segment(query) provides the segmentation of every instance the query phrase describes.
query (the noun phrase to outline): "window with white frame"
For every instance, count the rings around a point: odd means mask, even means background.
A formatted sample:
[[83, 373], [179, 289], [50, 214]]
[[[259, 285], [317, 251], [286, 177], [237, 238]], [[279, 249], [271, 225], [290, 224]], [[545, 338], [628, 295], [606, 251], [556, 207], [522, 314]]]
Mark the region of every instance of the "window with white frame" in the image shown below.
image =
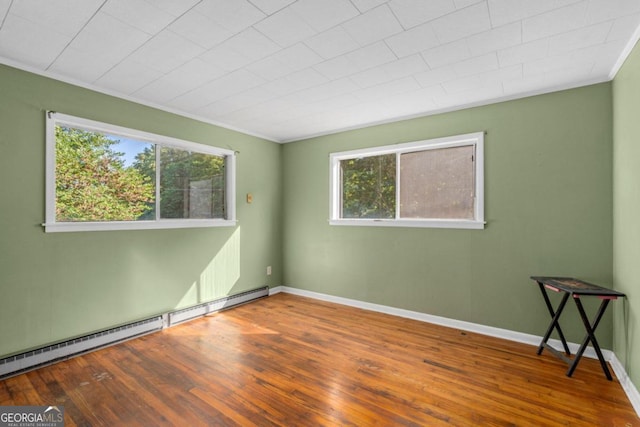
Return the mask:
[[484, 185], [483, 154], [484, 132], [469, 134], [330, 154], [330, 225], [341, 225], [425, 227], [484, 229]]
[[47, 116], [46, 214], [45, 231], [47, 232], [229, 226], [235, 225], [235, 151], [228, 150], [48, 111]]

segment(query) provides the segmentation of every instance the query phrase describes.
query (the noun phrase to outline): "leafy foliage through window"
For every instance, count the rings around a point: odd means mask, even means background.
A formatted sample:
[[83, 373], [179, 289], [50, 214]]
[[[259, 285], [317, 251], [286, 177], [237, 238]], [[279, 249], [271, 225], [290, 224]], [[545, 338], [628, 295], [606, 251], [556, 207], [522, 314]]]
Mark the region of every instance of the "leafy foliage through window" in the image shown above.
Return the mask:
[[477, 133], [452, 137], [331, 154], [331, 223], [337, 225], [381, 225], [427, 227], [483, 228], [483, 133]]
[[[47, 226], [70, 224], [71, 228], [60, 231], [100, 228], [101, 224], [129, 222], [143, 224], [141, 228], [166, 228], [171, 226], [171, 221], [181, 220], [179, 227], [187, 226], [185, 220], [209, 220], [218, 222], [198, 225], [226, 225], [219, 222], [233, 221], [230, 192], [233, 176], [228, 169], [229, 164], [233, 168], [234, 152], [123, 128], [54, 113], [48, 124], [48, 149], [53, 158], [48, 160]], [[93, 224], [83, 228], [77, 227], [78, 223]], [[125, 225], [125, 229], [141, 227]], [[105, 229], [122, 229], [110, 226]]]
[[395, 190], [396, 160], [395, 155], [382, 155], [346, 160], [341, 162], [342, 174], [342, 217], [347, 218], [394, 218], [396, 206]]

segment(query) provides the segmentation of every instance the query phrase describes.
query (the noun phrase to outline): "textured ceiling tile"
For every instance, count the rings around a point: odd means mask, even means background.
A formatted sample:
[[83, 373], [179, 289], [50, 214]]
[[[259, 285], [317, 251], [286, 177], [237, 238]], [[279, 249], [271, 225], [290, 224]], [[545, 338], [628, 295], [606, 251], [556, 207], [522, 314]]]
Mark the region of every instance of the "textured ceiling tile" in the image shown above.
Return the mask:
[[296, 94], [296, 97], [305, 101], [306, 102], [315, 102], [346, 94], [351, 93], [358, 89], [358, 86], [347, 78], [335, 80], [330, 82], [313, 88], [307, 89]]
[[520, 78], [521, 79], [513, 79], [507, 80], [503, 82], [503, 87], [506, 95], [513, 94], [533, 92], [534, 91], [547, 86], [548, 84], [548, 78], [544, 75], [538, 75]]
[[[555, 9], [556, 8], [560, 8], [564, 6], [571, 5], [569, 4], [577, 3], [584, 0], [556, 0], [554, 4]], [[603, 0], [596, 0], [598, 1], [602, 1]], [[603, 1], [608, 1], [609, 0], [605, 0]]]
[[362, 46], [365, 46], [401, 32], [402, 28], [395, 16], [387, 6], [383, 5], [355, 18], [352, 20], [343, 24], [344, 29]]
[[193, 7], [201, 0], [182, 0], [178, 1], [172, 0], [144, 0], [151, 3], [156, 7], [165, 11], [176, 17], [180, 16]]
[[376, 67], [351, 75], [349, 78], [361, 88], [365, 88], [377, 85], [393, 80], [388, 74], [382, 67]]
[[[150, 35], [138, 29], [132, 27], [116, 19], [105, 13], [97, 13], [80, 33], [76, 36], [61, 55], [54, 62], [49, 68], [76, 77], [81, 76], [84, 81], [92, 82], [106, 72], [133, 52], [139, 49], [150, 39]], [[109, 33], [109, 37], [104, 36]]]
[[531, 42], [498, 51], [498, 56], [499, 62], [501, 67], [523, 63], [540, 59], [545, 57], [548, 55], [549, 47], [549, 39], [543, 39]]
[[9, 7], [11, 4], [12, 0], [0, 0], [0, 26], [8, 12]]
[[46, 28], [18, 16], [9, 14], [5, 19], [4, 24], [0, 30], [0, 56], [12, 59], [28, 65], [46, 69], [72, 39], [68, 36], [54, 32]]
[[288, 87], [296, 91], [305, 89], [327, 83], [327, 79], [315, 70], [313, 69], [305, 69], [300, 71], [293, 73], [285, 77], [284, 79]]
[[383, 42], [380, 42], [318, 64], [314, 68], [328, 78], [333, 80], [351, 75], [361, 71], [393, 61], [397, 59], [395, 55], [388, 48]]
[[607, 41], [626, 40], [628, 41], [640, 24], [640, 14], [633, 14], [633, 15], [622, 17], [615, 20], [612, 29], [607, 37]]
[[522, 78], [522, 67], [519, 65], [514, 66], [492, 71], [476, 74], [458, 79], [445, 82], [442, 85], [447, 92], [451, 94], [479, 89], [496, 83], [500, 83], [504, 80]]
[[325, 59], [329, 59], [354, 50], [359, 47], [358, 43], [347, 33], [343, 27], [339, 26], [321, 33], [305, 41], [304, 43]]
[[485, 99], [498, 99], [504, 95], [504, 90], [501, 82], [492, 82], [476, 88], [451, 94], [452, 93], [446, 93], [445, 95], [435, 97], [434, 99], [439, 108], [449, 109], [458, 106], [469, 106], [479, 104], [483, 104]]
[[494, 52], [477, 57], [462, 61], [453, 64], [453, 68], [458, 76], [463, 77], [483, 73], [488, 71], [497, 70], [499, 67], [496, 53]]
[[198, 111], [199, 114], [219, 116], [226, 115], [242, 109], [247, 105], [259, 105], [273, 98], [275, 96], [267, 90], [261, 87], [257, 87], [231, 96], [222, 100], [215, 102], [204, 107]]
[[471, 51], [472, 55], [479, 55], [517, 45], [521, 43], [521, 22], [516, 22], [481, 33], [471, 36], [467, 39], [467, 43]]
[[320, 2], [316, 0], [299, 0], [290, 6], [291, 11], [297, 15], [317, 32], [324, 31], [348, 20], [358, 15], [358, 10], [351, 4], [349, 0], [324, 0]]
[[275, 80], [283, 77], [294, 72], [315, 65], [323, 59], [301, 42], [286, 49], [284, 49], [262, 60], [256, 62], [246, 67], [246, 69], [268, 81]]
[[374, 122], [387, 121], [445, 108], [451, 109], [492, 102], [522, 93], [537, 93], [608, 80], [640, 24], [640, 0], [209, 0], [0, 0], [0, 57], [29, 69], [36, 68], [54, 78], [64, 75], [108, 93], [121, 92], [148, 103], [254, 133], [267, 134], [276, 140], [307, 137], [312, 133], [326, 133]]
[[256, 75], [259, 76], [267, 81], [275, 80], [283, 77], [289, 74], [289, 70], [284, 69], [279, 61], [271, 56], [246, 66], [246, 69]]
[[397, 17], [404, 28], [408, 29], [420, 24], [436, 19], [454, 11], [456, 8], [453, 0], [390, 0], [389, 5]]
[[595, 45], [604, 43], [614, 23], [610, 21], [594, 25], [558, 35], [551, 38], [550, 41], [549, 55], [567, 52]]
[[207, 63], [197, 58], [195, 58], [137, 91], [135, 95], [150, 99], [156, 102], [165, 102], [184, 94], [208, 82], [223, 76], [226, 72], [217, 66]]
[[359, 11], [363, 13], [378, 6], [387, 2], [389, 0], [351, 0], [353, 4], [357, 7]]
[[355, 74], [349, 78], [363, 88], [374, 86], [379, 84], [409, 76], [426, 71], [428, 68], [421, 55], [416, 54], [391, 62], [378, 67], [374, 68]]
[[433, 27], [430, 23], [426, 23], [412, 29], [388, 38], [386, 41], [387, 44], [398, 57], [403, 57], [429, 49], [436, 47], [440, 44]]
[[311, 103], [305, 103], [303, 109], [303, 115], [314, 115], [329, 111], [333, 111], [338, 108], [342, 108], [352, 106], [361, 102], [352, 94], [346, 94], [344, 95], [340, 95], [327, 99]]
[[278, 11], [294, 2], [296, 0], [251, 0], [251, 3], [257, 7], [263, 12], [268, 15], [270, 15]]
[[196, 111], [214, 102], [242, 92], [250, 88], [252, 88], [264, 83], [264, 80], [244, 70], [238, 70], [197, 88], [186, 94], [180, 96], [171, 101], [170, 104], [178, 108], [183, 108], [190, 111]]
[[640, 12], [640, 1], [636, 0], [591, 0], [588, 7], [587, 20], [588, 23], [594, 23], [601, 22]]
[[491, 23], [488, 10], [486, 3], [479, 3], [477, 4], [450, 14], [436, 20], [432, 23], [437, 36], [441, 43], [446, 43], [491, 29]]
[[529, 0], [488, 0], [489, 9], [493, 26], [496, 27], [509, 23], [521, 20], [550, 10], [556, 7], [556, 0], [537, 0], [533, 1]]
[[523, 20], [523, 42], [526, 42], [558, 34], [576, 29], [586, 24], [586, 15], [588, 4], [586, 0], [575, 4], [551, 11]]
[[529, 61], [523, 64], [523, 72], [524, 76], [530, 76], [540, 74], [555, 72], [566, 68], [570, 68], [579, 66], [587, 69], [587, 73], [595, 63], [597, 56], [602, 50], [602, 46], [582, 49], [572, 52], [568, 55], [558, 55], [550, 56], [534, 61]]
[[352, 73], [388, 63], [397, 59], [391, 50], [382, 42], [380, 42], [352, 52], [346, 55], [353, 66]]
[[444, 90], [439, 86], [435, 86], [435, 87], [394, 95], [384, 100], [385, 105], [397, 112], [402, 117], [410, 117], [422, 114], [436, 107], [435, 103], [433, 99], [436, 96], [441, 96], [444, 94]]
[[52, 72], [70, 77], [77, 80], [92, 83], [113, 67], [113, 62], [111, 58], [103, 55], [98, 51], [81, 51], [71, 47], [67, 47], [48, 69]]
[[12, 14], [20, 16], [32, 22], [48, 28], [53, 31], [70, 36], [75, 36], [82, 29], [85, 24], [99, 9], [104, 0], [78, 0], [52, 1], [30, 0], [12, 1], [10, 12]]
[[200, 13], [195, 8], [188, 12], [172, 23], [168, 28], [172, 32], [181, 36], [199, 45], [206, 49], [212, 48], [227, 39], [231, 37], [233, 33], [215, 22], [209, 17]]
[[480, 2], [487, 1], [485, 0], [454, 0], [455, 6], [457, 9], [461, 9]]
[[144, 0], [110, 0], [102, 7], [101, 12], [106, 13], [133, 27], [135, 27], [152, 35], [158, 32], [171, 23], [175, 18], [175, 16], [164, 10], [156, 7], [151, 3]]
[[130, 94], [161, 77], [161, 73], [145, 65], [132, 60], [125, 59], [106, 73], [94, 83], [111, 89], [124, 94]]
[[141, 88], [132, 94], [133, 96], [153, 102], [161, 104], [167, 103], [171, 100], [192, 90], [200, 85], [192, 84], [181, 77], [177, 79], [173, 77], [165, 75]]
[[620, 58], [627, 44], [627, 40], [623, 39], [618, 39], [606, 43], [602, 45], [602, 50], [596, 59], [593, 67], [591, 70], [591, 74], [595, 77], [610, 79], [611, 68], [611, 64], [616, 63]]
[[[84, 29], [73, 40], [70, 47], [81, 51], [90, 52], [98, 50], [102, 50], [111, 51], [121, 45], [131, 44], [131, 43], [139, 45], [150, 38], [149, 34], [130, 26], [111, 16], [105, 13], [97, 13], [86, 25]], [[112, 38], [105, 37], [106, 34], [112, 35]]]
[[276, 52], [281, 49], [278, 45], [254, 29], [249, 28], [232, 37], [219, 45], [200, 55], [200, 58], [210, 63], [217, 65], [221, 68], [231, 71], [263, 58]]
[[287, 47], [306, 39], [316, 34], [316, 31], [308, 24], [300, 19], [290, 8], [285, 8], [253, 26], [263, 34], [283, 47]]
[[472, 56], [466, 40], [464, 39], [458, 41], [426, 50], [422, 54], [429, 67], [433, 69], [447, 65], [470, 58]]
[[326, 78], [316, 71], [312, 69], [305, 69], [267, 83], [263, 87], [276, 95], [276, 96], [281, 97], [302, 90], [317, 86], [329, 82]]
[[418, 82], [422, 86], [426, 88], [443, 83], [448, 81], [457, 79], [458, 77], [455, 71], [452, 66], [443, 67], [415, 74], [414, 77]]
[[353, 94], [355, 97], [364, 102], [371, 101], [399, 94], [416, 91], [422, 88], [412, 77], [405, 77], [405, 78], [384, 83], [380, 85], [356, 91]]
[[572, 86], [581, 82], [587, 81], [590, 77], [590, 67], [586, 68], [580, 64], [574, 64], [574, 65], [561, 68], [548, 72], [545, 75], [547, 82], [557, 87], [568, 85]]
[[290, 73], [310, 67], [317, 64], [322, 61], [321, 57], [308, 47], [301, 43], [299, 43], [288, 48], [282, 50], [271, 56], [276, 60]]
[[348, 55], [343, 55], [323, 62], [315, 66], [314, 69], [321, 73], [322, 75], [331, 80], [343, 77], [355, 73], [360, 70], [353, 70], [353, 66], [350, 60]]
[[162, 72], [166, 73], [174, 69], [204, 52], [202, 47], [170, 31], [165, 30], [159, 33], [133, 54], [131, 57], [139, 62], [144, 63]]
[[241, 31], [265, 18], [266, 15], [246, 0], [204, 0], [193, 9], [197, 10], [210, 18], [219, 25], [234, 33]]

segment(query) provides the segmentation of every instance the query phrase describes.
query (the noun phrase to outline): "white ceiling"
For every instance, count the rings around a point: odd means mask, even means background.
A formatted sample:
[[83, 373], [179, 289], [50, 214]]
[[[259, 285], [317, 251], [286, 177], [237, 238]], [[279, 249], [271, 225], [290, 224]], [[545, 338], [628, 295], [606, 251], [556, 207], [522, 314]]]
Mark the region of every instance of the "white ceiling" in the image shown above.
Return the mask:
[[0, 62], [276, 141], [284, 142], [368, 125], [610, 80], [639, 36], [640, 0], [0, 0]]

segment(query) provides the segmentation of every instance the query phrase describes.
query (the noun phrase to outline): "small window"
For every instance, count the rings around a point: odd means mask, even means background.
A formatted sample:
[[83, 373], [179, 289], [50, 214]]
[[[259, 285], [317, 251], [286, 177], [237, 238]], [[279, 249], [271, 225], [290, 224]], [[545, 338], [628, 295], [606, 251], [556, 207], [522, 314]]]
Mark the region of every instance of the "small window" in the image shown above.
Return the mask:
[[330, 154], [331, 178], [330, 223], [334, 225], [396, 226], [414, 227], [484, 228], [483, 195], [483, 150], [484, 132], [471, 134]]
[[45, 232], [68, 231], [111, 230], [228, 226], [235, 225], [234, 187], [235, 152], [227, 150], [51, 112], [47, 116], [47, 191]]

